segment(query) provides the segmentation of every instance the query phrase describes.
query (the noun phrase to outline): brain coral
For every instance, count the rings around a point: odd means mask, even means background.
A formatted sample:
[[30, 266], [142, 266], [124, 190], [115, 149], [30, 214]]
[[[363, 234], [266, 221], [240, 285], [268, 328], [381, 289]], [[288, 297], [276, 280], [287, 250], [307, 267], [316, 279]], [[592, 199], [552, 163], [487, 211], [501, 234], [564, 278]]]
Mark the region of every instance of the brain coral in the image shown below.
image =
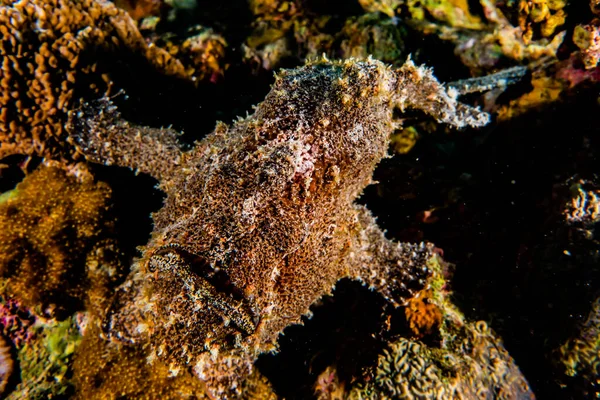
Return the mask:
[[376, 400], [396, 399], [533, 399], [534, 397], [527, 382], [501, 342], [484, 321], [469, 322], [451, 302], [443, 269], [446, 268], [442, 259], [435, 257], [428, 264], [432, 272], [430, 289], [426, 295], [430, 304], [438, 307], [442, 321], [435, 326], [427, 327], [438, 335], [440, 339], [426, 343], [419, 340], [401, 337], [392, 341], [379, 357], [377, 366], [372, 375], [361, 384], [355, 385], [350, 391], [347, 398], [353, 400], [378, 399]]
[[111, 236], [113, 221], [108, 212], [110, 203], [111, 191], [106, 183], [95, 182], [90, 173], [80, 165], [68, 171], [62, 168], [43, 165], [23, 180], [15, 190], [6, 193], [0, 197], [0, 277], [5, 280], [7, 291], [28, 306], [61, 307], [72, 308], [89, 298], [102, 299], [108, 294], [103, 291], [120, 276], [119, 253]]
[[112, 83], [109, 65], [121, 63], [121, 69], [133, 59], [145, 59], [155, 68], [169, 75], [184, 77], [186, 73], [182, 64], [160, 48], [146, 43], [128, 14], [110, 2], [103, 0], [22, 0], [0, 0], [0, 158], [13, 154], [35, 154], [45, 156], [56, 156], [65, 148], [63, 124], [66, 112], [72, 108], [80, 97], [90, 95], [98, 97], [110, 91]]

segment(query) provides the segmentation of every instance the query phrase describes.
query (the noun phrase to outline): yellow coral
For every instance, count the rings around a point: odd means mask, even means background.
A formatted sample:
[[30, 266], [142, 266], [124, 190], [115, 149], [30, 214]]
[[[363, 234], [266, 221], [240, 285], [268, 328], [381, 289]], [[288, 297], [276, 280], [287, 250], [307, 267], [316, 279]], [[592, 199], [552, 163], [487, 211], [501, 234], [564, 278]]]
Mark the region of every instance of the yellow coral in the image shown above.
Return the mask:
[[402, 3], [402, 0], [359, 0], [360, 5], [368, 12], [382, 12], [392, 18], [395, 14], [395, 9], [399, 7]]
[[145, 354], [137, 348], [123, 347], [101, 339], [98, 327], [93, 327], [85, 336], [76, 354], [73, 366], [74, 375], [73, 380], [77, 391], [76, 398], [83, 399], [99, 399], [103, 400], [125, 398], [147, 399], [172, 398], [201, 399], [206, 398], [203, 383], [187, 371], [171, 371], [164, 364], [156, 363], [149, 364], [146, 359]]
[[110, 234], [113, 222], [108, 213], [110, 203], [111, 191], [106, 183], [96, 182], [86, 169], [80, 165], [68, 171], [60, 167], [43, 165], [26, 178], [9, 194], [4, 195], [0, 204], [0, 276], [6, 280], [6, 290], [28, 306], [63, 307], [71, 308], [88, 299], [88, 288], [96, 306], [101, 306], [101, 300], [105, 298], [110, 284], [114, 284], [121, 274], [118, 251]]
[[534, 34], [535, 27], [539, 24], [540, 36], [545, 37], [552, 36], [557, 28], [565, 23], [566, 14], [563, 10], [567, 3], [567, 0], [521, 0], [519, 3], [519, 25], [523, 33], [523, 38], [526, 44], [530, 43]]
[[446, 23], [453, 27], [471, 29], [482, 29], [483, 26], [480, 18], [471, 14], [467, 0], [448, 0], [444, 1], [434, 0], [408, 0], [407, 4], [412, 17], [418, 20], [424, 19], [427, 13], [435, 19]]
[[[2, 36], [0, 46], [0, 158], [13, 154], [36, 154], [44, 156], [57, 156], [65, 146], [64, 120], [67, 112], [74, 107], [79, 97], [89, 95], [100, 96], [111, 90], [112, 82], [107, 65], [123, 52], [145, 59], [157, 69], [173, 76], [186, 77], [186, 71], [180, 62], [156, 46], [148, 45], [127, 13], [108, 1], [84, 0], [0, 0], [0, 30]], [[104, 57], [96, 57], [99, 52]]]
[[395, 151], [399, 154], [406, 154], [414, 147], [418, 140], [419, 136], [417, 129], [411, 126], [403, 129], [398, 132], [394, 133], [391, 139], [391, 143]]
[[600, 20], [594, 19], [591, 23], [583, 25], [577, 25], [574, 30], [573, 35], [573, 43], [580, 48], [580, 56], [584, 64], [586, 69], [592, 69], [596, 67], [600, 59]]
[[[203, 382], [186, 369], [173, 369], [162, 363], [156, 361], [149, 363], [143, 348], [124, 346], [102, 339], [98, 328], [96, 324], [85, 334], [82, 342], [76, 354], [73, 366], [73, 379], [76, 389], [75, 399], [104, 400], [125, 398], [146, 399], [208, 399]], [[277, 397], [267, 379], [256, 370], [242, 384], [242, 400], [275, 400]]]
[[533, 90], [517, 99], [510, 101], [509, 105], [502, 107], [498, 112], [498, 120], [507, 120], [519, 115], [531, 109], [556, 101], [566, 86], [559, 80], [552, 77], [544, 76], [532, 77]]

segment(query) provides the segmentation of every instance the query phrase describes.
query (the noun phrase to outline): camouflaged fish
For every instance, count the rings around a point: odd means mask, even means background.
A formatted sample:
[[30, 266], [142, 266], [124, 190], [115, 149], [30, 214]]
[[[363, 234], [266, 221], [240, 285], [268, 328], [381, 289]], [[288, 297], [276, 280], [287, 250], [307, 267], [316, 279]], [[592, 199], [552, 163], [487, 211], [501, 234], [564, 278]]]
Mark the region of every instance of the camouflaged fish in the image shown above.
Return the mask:
[[136, 261], [126, 282], [120, 286], [102, 324], [107, 337], [125, 345], [149, 348], [148, 359], [165, 361], [174, 373], [187, 367], [206, 383], [209, 393], [218, 398], [235, 397], [258, 355], [277, 350], [278, 335], [289, 325], [301, 323], [302, 316], [310, 315], [310, 306], [331, 292], [341, 278], [356, 279], [379, 293], [396, 306], [424, 287], [429, 273], [426, 263], [434, 251], [431, 244], [398, 243], [385, 238], [368, 209], [353, 202], [371, 182], [375, 166], [386, 156], [391, 133], [401, 125], [394, 117], [394, 109], [414, 108], [457, 128], [486, 125], [489, 115], [457, 101], [455, 91], [444, 88], [426, 68], [415, 66], [410, 60], [397, 70], [372, 59], [331, 62], [327, 60], [313, 61], [299, 68], [280, 72], [264, 101], [257, 106], [253, 114], [229, 126], [219, 122], [214, 132], [185, 152], [177, 143], [177, 134], [170, 130], [134, 126], [120, 119], [116, 110], [107, 100], [73, 113], [72, 138], [82, 152], [92, 161], [129, 167], [154, 176], [167, 195], [164, 207], [154, 214], [154, 232], [140, 259]]

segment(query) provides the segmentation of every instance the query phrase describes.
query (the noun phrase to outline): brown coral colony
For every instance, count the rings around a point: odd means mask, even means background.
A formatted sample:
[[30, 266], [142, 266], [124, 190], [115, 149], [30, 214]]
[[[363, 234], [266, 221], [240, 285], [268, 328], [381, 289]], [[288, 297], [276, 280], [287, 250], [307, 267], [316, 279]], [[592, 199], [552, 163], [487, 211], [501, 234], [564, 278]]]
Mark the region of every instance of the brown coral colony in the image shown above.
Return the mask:
[[32, 154], [55, 157], [68, 155], [64, 127], [67, 112], [77, 106], [77, 98], [89, 96], [96, 98], [109, 93], [113, 84], [109, 72], [97, 55], [103, 53], [104, 57], [117, 56], [123, 49], [146, 58], [156, 68], [168, 74], [183, 77], [187, 76], [181, 63], [161, 49], [146, 43], [128, 14], [109, 2], [92, 0], [74, 1], [68, 0], [34, 1], [2, 0], [0, 10], [0, 53], [3, 57], [0, 72], [0, 158], [13, 154]]

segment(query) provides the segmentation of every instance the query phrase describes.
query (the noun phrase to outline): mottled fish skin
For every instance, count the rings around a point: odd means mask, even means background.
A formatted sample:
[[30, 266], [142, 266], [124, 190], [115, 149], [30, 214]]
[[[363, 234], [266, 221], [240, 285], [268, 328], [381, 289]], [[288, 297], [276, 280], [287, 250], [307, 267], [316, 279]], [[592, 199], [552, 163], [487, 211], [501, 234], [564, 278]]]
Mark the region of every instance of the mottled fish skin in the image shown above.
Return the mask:
[[331, 292], [338, 280], [349, 277], [363, 282], [397, 306], [423, 287], [429, 274], [425, 263], [432, 255], [432, 244], [396, 243], [385, 238], [369, 211], [353, 202], [372, 181], [373, 170], [386, 155], [391, 133], [401, 125], [393, 117], [394, 109], [417, 108], [443, 122], [457, 127], [486, 125], [489, 115], [458, 102], [433, 76], [429, 70], [409, 62], [395, 70], [374, 59], [333, 62], [326, 60], [309, 62], [301, 68], [280, 72], [265, 100], [256, 107], [254, 114], [229, 126], [219, 123], [214, 131], [188, 152], [177, 150], [176, 132], [137, 127], [120, 120], [117, 111], [105, 100], [73, 115], [72, 138], [90, 161], [127, 166], [155, 176], [168, 196], [163, 208], [154, 214], [155, 229], [141, 259], [137, 261], [109, 311], [104, 324], [107, 337], [134, 345], [142, 343], [150, 349], [149, 359], [159, 359], [172, 365], [173, 371], [190, 366], [205, 383], [211, 394], [220, 398], [234, 397], [259, 354], [277, 349], [277, 338], [286, 326], [300, 323], [312, 304]]

